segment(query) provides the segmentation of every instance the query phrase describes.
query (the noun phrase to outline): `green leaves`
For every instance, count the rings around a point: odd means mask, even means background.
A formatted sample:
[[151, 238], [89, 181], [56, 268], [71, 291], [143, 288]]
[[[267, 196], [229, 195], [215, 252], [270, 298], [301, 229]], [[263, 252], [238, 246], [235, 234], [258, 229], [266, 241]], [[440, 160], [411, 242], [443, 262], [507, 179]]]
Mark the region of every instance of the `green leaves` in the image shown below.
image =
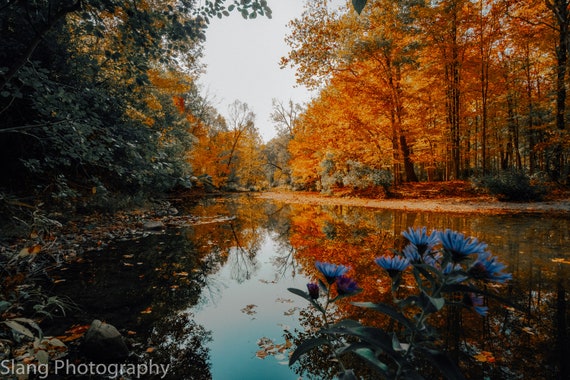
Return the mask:
[[289, 360], [289, 365], [293, 365], [300, 357], [311, 350], [315, 348], [323, 345], [327, 345], [331, 346], [331, 342], [327, 339], [323, 337], [316, 337], [318, 338], [309, 339], [302, 342], [295, 350], [292, 354]]
[[377, 311], [386, 315], [403, 325], [405, 328], [409, 329], [413, 328], [411, 322], [401, 313], [392, 307], [386, 304], [381, 303], [363, 302], [353, 302], [352, 304], [356, 306], [371, 309]]
[[352, 3], [355, 10], [360, 15], [365, 6], [367, 2], [367, 0], [352, 0]]

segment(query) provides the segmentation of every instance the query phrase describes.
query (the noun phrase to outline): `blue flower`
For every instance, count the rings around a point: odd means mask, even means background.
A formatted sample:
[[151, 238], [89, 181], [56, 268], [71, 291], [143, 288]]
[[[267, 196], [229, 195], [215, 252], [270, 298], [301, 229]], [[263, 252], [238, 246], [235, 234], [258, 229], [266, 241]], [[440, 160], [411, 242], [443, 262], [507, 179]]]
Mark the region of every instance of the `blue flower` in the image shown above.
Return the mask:
[[414, 263], [420, 263], [422, 262], [422, 258], [420, 255], [416, 246], [412, 244], [408, 244], [403, 250], [402, 252], [405, 258], [409, 260], [409, 262]]
[[463, 302], [467, 307], [473, 308], [473, 310], [482, 316], [486, 316], [488, 311], [488, 307], [484, 306], [483, 305], [484, 301], [483, 298], [472, 293], [469, 293], [464, 295]]
[[497, 258], [488, 253], [484, 254], [480, 254], [478, 258], [468, 270], [467, 272], [472, 278], [487, 281], [491, 281], [501, 283], [512, 279], [512, 274], [508, 273], [503, 273], [502, 270], [506, 268], [506, 265], [497, 261]]
[[391, 278], [399, 274], [407, 268], [410, 264], [410, 260], [399, 256], [390, 256], [386, 255], [375, 259], [376, 264], [386, 270]]
[[335, 282], [336, 278], [341, 276], [348, 272], [349, 268], [343, 265], [337, 265], [329, 263], [317, 261], [315, 263], [316, 268], [321, 272], [327, 281], [329, 285]]
[[308, 283], [307, 286], [310, 297], [315, 300], [319, 298], [319, 287], [317, 284], [313, 283]]
[[339, 295], [349, 295], [357, 293], [363, 289], [359, 288], [356, 282], [350, 278], [346, 276], [341, 276], [336, 278], [337, 291]]
[[451, 257], [452, 262], [459, 263], [467, 259], [469, 255], [478, 254], [485, 254], [487, 247], [486, 243], [481, 243], [475, 238], [467, 238], [461, 233], [447, 229], [445, 231], [439, 233], [439, 237], [444, 249]]
[[428, 236], [426, 227], [414, 229], [410, 227], [401, 234], [412, 244], [416, 247], [419, 255], [422, 256], [431, 251], [439, 242], [439, 237], [437, 231], [432, 231]]

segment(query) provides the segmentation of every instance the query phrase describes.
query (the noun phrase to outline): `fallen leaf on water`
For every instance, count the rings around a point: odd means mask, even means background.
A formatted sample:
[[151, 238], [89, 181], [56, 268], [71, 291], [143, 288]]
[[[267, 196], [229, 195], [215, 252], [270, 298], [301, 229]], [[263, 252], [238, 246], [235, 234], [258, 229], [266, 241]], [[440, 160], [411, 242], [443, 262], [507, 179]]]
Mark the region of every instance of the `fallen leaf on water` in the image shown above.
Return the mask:
[[294, 314], [298, 309], [299, 311], [299, 308], [298, 307], [294, 307], [284, 312], [285, 317], [286, 316], [290, 316]]
[[477, 361], [481, 362], [494, 363], [495, 361], [495, 359], [492, 353], [487, 351], [482, 351], [478, 354], [473, 356]]
[[555, 263], [570, 264], [570, 260], [567, 260], [563, 258], [555, 258], [550, 260]]
[[256, 356], [261, 359], [263, 359], [269, 355], [269, 353], [262, 349], [263, 350], [259, 350], [256, 352]]
[[252, 315], [256, 314], [256, 311], [254, 309], [258, 306], [254, 304], [250, 304], [245, 307], [241, 309], [241, 312], [246, 314], [248, 315]]

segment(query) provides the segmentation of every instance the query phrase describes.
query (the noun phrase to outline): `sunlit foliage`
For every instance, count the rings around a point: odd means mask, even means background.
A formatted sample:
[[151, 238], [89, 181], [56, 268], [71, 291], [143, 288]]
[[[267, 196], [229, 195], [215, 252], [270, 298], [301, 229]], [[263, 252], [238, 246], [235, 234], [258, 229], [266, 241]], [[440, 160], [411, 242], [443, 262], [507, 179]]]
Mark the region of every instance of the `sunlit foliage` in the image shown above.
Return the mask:
[[567, 181], [569, 171], [568, 132], [565, 122], [567, 76], [566, 72], [568, 21], [567, 2], [452, 1], [429, 2], [388, 1], [354, 1], [358, 14], [350, 7], [334, 9], [323, 0], [308, 3], [302, 16], [292, 21], [287, 41], [291, 49], [280, 64], [296, 68], [298, 82], [319, 90], [319, 94], [300, 116], [290, 147], [294, 180], [300, 188], [328, 188], [320, 168], [323, 160], [333, 156], [337, 166], [345, 165], [349, 159], [376, 169], [383, 168], [391, 170], [395, 183], [406, 181], [466, 178], [509, 169], [523, 170], [531, 174], [544, 173], [551, 179]]

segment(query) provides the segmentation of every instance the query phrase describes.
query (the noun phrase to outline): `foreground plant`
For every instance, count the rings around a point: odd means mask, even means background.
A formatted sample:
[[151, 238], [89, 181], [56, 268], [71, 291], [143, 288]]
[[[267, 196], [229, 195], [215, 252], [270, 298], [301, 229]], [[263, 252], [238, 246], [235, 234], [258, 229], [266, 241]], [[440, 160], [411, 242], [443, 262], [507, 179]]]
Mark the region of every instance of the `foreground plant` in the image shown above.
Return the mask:
[[[457, 365], [440, 346], [436, 329], [430, 325], [430, 317], [447, 306], [457, 308], [467, 308], [483, 316], [487, 315], [488, 309], [484, 304], [484, 296], [495, 298], [504, 303], [509, 302], [484, 289], [486, 283], [504, 283], [512, 278], [511, 274], [504, 273], [505, 265], [501, 263], [488, 251], [485, 243], [451, 230], [427, 232], [426, 227], [415, 229], [410, 228], [402, 234], [410, 242], [403, 250], [379, 257], [374, 260], [390, 276], [393, 305], [369, 302], [352, 302], [356, 306], [373, 310], [388, 317], [393, 322], [390, 330], [364, 325], [354, 320], [346, 319], [333, 323], [329, 319], [330, 306], [339, 300], [356, 294], [362, 291], [355, 282], [345, 275], [350, 268], [329, 263], [316, 262], [316, 267], [325, 279], [307, 285], [307, 291], [293, 288], [288, 290], [308, 300], [323, 316], [324, 326], [316, 337], [303, 341], [291, 355], [289, 364], [293, 365], [302, 356], [316, 347], [327, 346], [332, 349], [334, 360], [340, 365], [339, 379], [356, 379], [354, 371], [346, 367], [342, 360], [345, 354], [352, 353], [366, 361], [383, 379], [424, 379], [418, 369], [418, 359], [424, 359], [438, 369], [446, 379], [465, 379]], [[415, 283], [414, 291], [401, 297], [401, 285], [404, 274], [409, 271]]]

